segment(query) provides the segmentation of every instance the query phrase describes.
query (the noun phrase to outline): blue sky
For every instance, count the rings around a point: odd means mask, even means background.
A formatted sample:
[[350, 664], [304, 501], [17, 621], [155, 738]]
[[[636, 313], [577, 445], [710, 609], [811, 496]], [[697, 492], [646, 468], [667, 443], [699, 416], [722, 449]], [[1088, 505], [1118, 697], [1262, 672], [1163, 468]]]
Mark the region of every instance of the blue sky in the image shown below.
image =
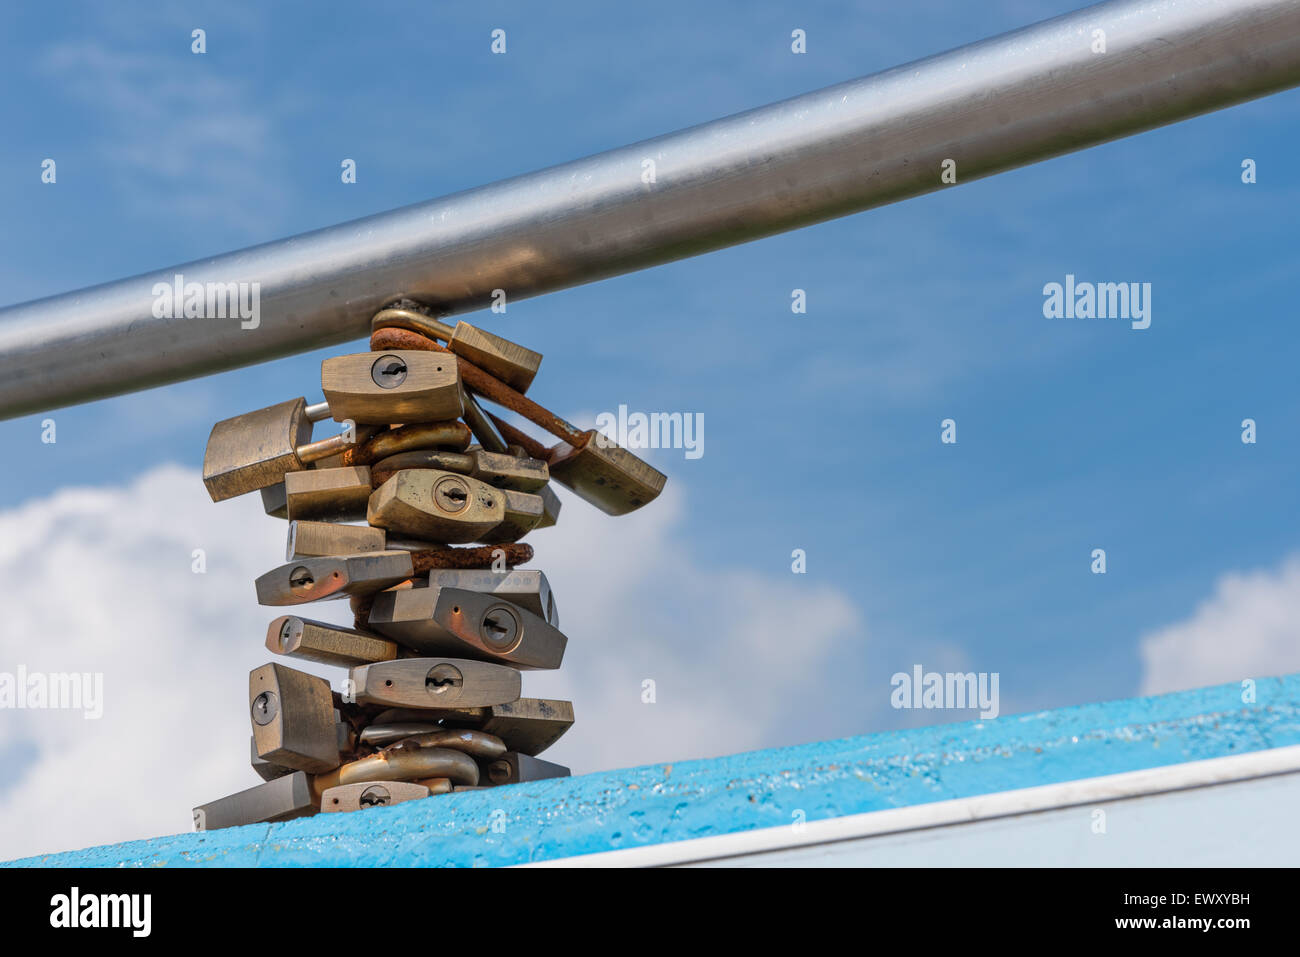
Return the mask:
[[[672, 535], [699, 574], [690, 601], [668, 589], [647, 599], [661, 621], [635, 650], [653, 659], [657, 638], [688, 656], [727, 614], [710, 605], [710, 570], [780, 583], [782, 600], [762, 609], [778, 647], [756, 696], [781, 697], [782, 654], [798, 660], [820, 602], [835, 604], [836, 639], [793, 701], [766, 716], [763, 734], [738, 746], [781, 745], [964, 716], [891, 711], [888, 676], [913, 665], [1000, 673], [1003, 714], [1135, 694], [1145, 685], [1142, 637], [1193, 616], [1226, 575], [1276, 570], [1300, 544], [1296, 364], [1300, 344], [1294, 278], [1298, 93], [1294, 92], [840, 221], [509, 306], [508, 314], [465, 317], [546, 354], [534, 395], [563, 413], [586, 417], [617, 408], [704, 413], [706, 454], [694, 462], [673, 450], [648, 453], [678, 494]], [[986, 3], [665, 3], [647, 7], [602, 4], [192, 4], [164, 11], [136, 3], [0, 8], [0, 83], [6, 91], [0, 167], [0, 299], [11, 304], [316, 228], [575, 158], [875, 71], [1073, 9], [1065, 0]], [[0, 508], [12, 512], [69, 486], [122, 487], [164, 463], [197, 468], [213, 421], [298, 395], [319, 397], [319, 361], [334, 349], [54, 413], [59, 442], [40, 445], [40, 415], [0, 423]], [[1084, 280], [1152, 283], [1152, 327], [1136, 332], [1123, 322], [1044, 318], [1042, 287], [1070, 273]], [[598, 636], [569, 634], [601, 656], [631, 655], [616, 619]], [[601, 519], [585, 547], [617, 553], [625, 519]], [[807, 290], [808, 315], [790, 314], [791, 289]], [[808, 54], [790, 54], [790, 30], [807, 30]], [[357, 159], [358, 183], [339, 183], [342, 158]], [[508, 54], [489, 53], [489, 32], [507, 30]], [[192, 28], [207, 29], [207, 54], [189, 53]], [[957, 445], [939, 443], [942, 419], [957, 420]], [[807, 550], [808, 574], [790, 574], [792, 549]], [[39, 182], [44, 157], [57, 159], [58, 184]], [[31, 636], [8, 633], [3, 649], [14, 659]], [[1108, 574], [1090, 573], [1090, 552], [1106, 548]], [[1258, 444], [1239, 441], [1244, 417], [1258, 421]], [[570, 584], [560, 608], [582, 607], [581, 585]], [[1258, 183], [1240, 182], [1245, 157], [1258, 163]], [[11, 602], [39, 582], [10, 582]], [[261, 634], [222, 636], [257, 649]], [[548, 568], [546, 539], [537, 537], [538, 567]], [[562, 524], [585, 505], [570, 499]]]

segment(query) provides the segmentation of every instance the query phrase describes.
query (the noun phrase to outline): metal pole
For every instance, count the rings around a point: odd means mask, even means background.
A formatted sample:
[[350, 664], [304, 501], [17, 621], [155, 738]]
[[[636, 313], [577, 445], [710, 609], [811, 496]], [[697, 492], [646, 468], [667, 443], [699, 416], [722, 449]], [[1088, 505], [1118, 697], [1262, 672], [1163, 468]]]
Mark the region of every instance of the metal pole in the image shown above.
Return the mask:
[[[1300, 3], [1295, 0], [1114, 0], [914, 63], [661, 137], [469, 191], [222, 256], [0, 310], [0, 417], [9, 417], [181, 380], [363, 337], [373, 312], [398, 296], [411, 297], [450, 313], [485, 307], [499, 288], [511, 301], [701, 253], [940, 189], [942, 161], [954, 159], [958, 182], [964, 182], [1269, 94], [1300, 83]], [[201, 288], [205, 316], [230, 292], [209, 284], [246, 283], [246, 305], [257, 283], [257, 319], [184, 318], [183, 303], [169, 304], [161, 291], [179, 276]]]

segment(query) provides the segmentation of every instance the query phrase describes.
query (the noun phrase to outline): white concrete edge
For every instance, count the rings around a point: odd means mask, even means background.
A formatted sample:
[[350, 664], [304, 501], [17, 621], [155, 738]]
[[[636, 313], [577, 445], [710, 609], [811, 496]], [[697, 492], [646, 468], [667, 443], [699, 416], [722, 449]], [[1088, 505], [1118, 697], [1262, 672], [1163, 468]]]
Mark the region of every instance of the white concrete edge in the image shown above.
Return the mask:
[[898, 808], [721, 835], [608, 851], [519, 865], [525, 867], [654, 867], [720, 859], [783, 849], [962, 824], [1074, 806], [1098, 804], [1154, 794], [1220, 785], [1244, 780], [1300, 772], [1300, 744], [1230, 756]]

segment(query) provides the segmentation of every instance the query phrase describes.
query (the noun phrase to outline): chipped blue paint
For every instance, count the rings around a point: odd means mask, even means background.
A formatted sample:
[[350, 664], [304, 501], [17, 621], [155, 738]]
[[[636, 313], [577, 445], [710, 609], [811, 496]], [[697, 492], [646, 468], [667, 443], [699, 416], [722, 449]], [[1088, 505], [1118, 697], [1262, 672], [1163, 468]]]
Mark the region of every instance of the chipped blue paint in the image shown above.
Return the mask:
[[706, 760], [655, 765], [447, 796], [350, 814], [329, 814], [284, 823], [164, 837], [16, 861], [20, 865], [77, 866], [342, 866], [504, 865], [787, 824], [800, 809], [812, 820], [1168, 765], [1300, 743], [1300, 674], [1257, 681], [1255, 703], [1243, 704], [1240, 684], [1000, 718], [865, 736]]

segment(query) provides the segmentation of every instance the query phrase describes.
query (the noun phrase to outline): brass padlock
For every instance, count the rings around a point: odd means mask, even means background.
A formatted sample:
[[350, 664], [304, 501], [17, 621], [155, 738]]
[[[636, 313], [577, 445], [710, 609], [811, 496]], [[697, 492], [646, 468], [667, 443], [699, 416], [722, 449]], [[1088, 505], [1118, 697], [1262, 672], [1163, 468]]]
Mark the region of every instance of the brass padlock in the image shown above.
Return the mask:
[[448, 356], [432, 352], [395, 350], [388, 352], [373, 352], [327, 358], [321, 364], [322, 389], [335, 421], [350, 419], [359, 424], [421, 423], [458, 419], [464, 412], [461, 385], [456, 361]]
[[324, 599], [339, 599], [353, 595], [365, 595], [381, 591], [412, 577], [416, 573], [411, 552], [400, 550], [295, 559], [264, 574], [254, 581], [259, 604], [274, 606], [295, 605]]
[[497, 758], [482, 762], [482, 778], [497, 786], [570, 776], [571, 772], [569, 768], [515, 751], [509, 751]]
[[372, 488], [370, 469], [366, 465], [323, 469], [313, 469], [290, 473], [285, 476], [286, 514], [289, 520], [312, 520], [332, 522], [364, 521]]
[[269, 623], [265, 645], [272, 652], [324, 664], [348, 667], [396, 659], [400, 650], [395, 642], [352, 629], [293, 616], [282, 616]]
[[218, 422], [211, 431], [205, 452], [203, 471], [203, 481], [213, 501], [221, 501], [281, 483], [287, 473], [305, 469], [313, 462], [355, 446], [357, 434], [351, 426], [341, 435], [315, 442], [311, 441], [312, 423], [329, 415], [328, 405], [323, 403], [309, 406], [303, 397]]
[[358, 782], [340, 785], [324, 790], [321, 795], [321, 812], [346, 812], [396, 804], [428, 797], [431, 793], [428, 787], [413, 782], [395, 781], [380, 782]]
[[525, 393], [535, 377], [543, 357], [538, 353], [462, 321], [458, 321], [454, 329], [438, 320], [407, 308], [387, 308], [374, 316], [371, 330], [386, 328], [408, 329], [447, 343], [447, 350], [455, 355], [463, 357], [519, 392]]
[[290, 561], [296, 558], [336, 556], [350, 554], [383, 551], [387, 550], [385, 531], [368, 526], [339, 524], [328, 521], [289, 521], [286, 551], [286, 560]]
[[318, 810], [310, 776], [301, 770], [194, 808], [193, 815], [196, 832], [250, 824], [283, 821], [314, 814]]
[[401, 659], [354, 667], [350, 671], [344, 696], [346, 702], [393, 708], [456, 708], [489, 706], [518, 700], [521, 689], [520, 673], [512, 668], [470, 659], [422, 657]]
[[337, 723], [330, 686], [324, 679], [275, 663], [269, 663], [249, 673], [249, 698], [252, 729], [259, 757], [273, 764], [314, 773], [328, 770], [339, 766], [339, 745]]
[[554, 669], [560, 667], [567, 641], [563, 633], [532, 612], [492, 594], [431, 585], [378, 594], [366, 622], [375, 631], [421, 653], [464, 656], [487, 661], [502, 661], [522, 669]]
[[444, 777], [455, 783], [477, 784], [480, 776], [479, 767], [472, 757], [460, 751], [440, 748], [414, 748], [396, 751], [385, 750], [343, 765], [331, 771], [315, 776], [311, 783], [314, 799], [319, 802], [324, 793], [331, 788], [359, 782], [390, 781], [417, 781], [432, 777]]
[[506, 517], [503, 492], [473, 478], [439, 470], [407, 469], [396, 473], [372, 493], [366, 518], [369, 524], [418, 539], [448, 544], [471, 542], [502, 523]]
[[[546, 458], [553, 479], [608, 514], [619, 515], [635, 510], [658, 496], [667, 480], [665, 475], [595, 430], [582, 431], [520, 395], [511, 407], [527, 402], [530, 409], [522, 414], [563, 440], [550, 450], [525, 433], [494, 416], [489, 416], [509, 441], [521, 445], [529, 455]], [[505, 391], [501, 398], [511, 398]]]

